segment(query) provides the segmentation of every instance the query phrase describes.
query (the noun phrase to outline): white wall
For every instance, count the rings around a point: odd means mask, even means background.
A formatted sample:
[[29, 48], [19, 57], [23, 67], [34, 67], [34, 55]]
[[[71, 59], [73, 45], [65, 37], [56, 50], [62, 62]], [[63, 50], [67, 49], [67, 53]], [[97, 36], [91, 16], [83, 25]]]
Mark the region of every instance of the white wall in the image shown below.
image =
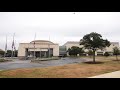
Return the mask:
[[[34, 45], [33, 44], [25, 43], [20, 43], [19, 45], [18, 52], [18, 56], [25, 56], [25, 48], [34, 48]], [[59, 56], [59, 45], [57, 44], [50, 44], [50, 48], [53, 48], [53, 56]], [[47, 45], [43, 44], [35, 44], [35, 48], [39, 48], [34, 50], [38, 50], [39, 49], [40, 51], [40, 47], [42, 49], [43, 48], [44, 49], [45, 48], [49, 48], [48, 43]]]
[[[101, 49], [97, 50], [96, 54], [95, 52], [96, 56], [98, 51], [99, 52], [103, 52], [104, 55], [104, 52], [113, 52], [113, 48], [116, 47], [120, 48], [119, 47], [119, 43], [111, 43], [111, 45], [110, 46], [105, 48], [104, 50], [99, 50]], [[76, 46], [82, 48], [83, 46], [84, 45], [79, 45], [79, 41], [78, 43], [74, 42], [76, 43], [67, 43], [63, 46], [66, 46], [67, 50], [73, 46]], [[85, 53], [86, 52], [89, 50], [85, 49]], [[68, 56], [68, 53], [67, 54]]]

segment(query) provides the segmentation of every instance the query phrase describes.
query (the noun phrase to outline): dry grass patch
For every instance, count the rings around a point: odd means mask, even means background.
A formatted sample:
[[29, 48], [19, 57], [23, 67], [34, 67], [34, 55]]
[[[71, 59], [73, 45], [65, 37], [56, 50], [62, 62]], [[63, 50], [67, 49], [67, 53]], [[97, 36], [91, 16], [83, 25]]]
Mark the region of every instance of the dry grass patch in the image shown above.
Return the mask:
[[26, 69], [22, 69], [10, 70], [0, 71], [0, 77], [3, 78], [7, 78], [5, 77], [10, 78], [84, 78], [93, 76], [101, 74], [110, 72], [120, 70], [120, 62], [111, 61], [113, 60], [111, 58], [97, 57], [98, 61], [101, 59], [103, 59], [100, 61], [105, 63], [94, 64], [82, 63], [76, 64], [72, 64], [61, 66], [56, 66], [44, 68], [36, 68]]

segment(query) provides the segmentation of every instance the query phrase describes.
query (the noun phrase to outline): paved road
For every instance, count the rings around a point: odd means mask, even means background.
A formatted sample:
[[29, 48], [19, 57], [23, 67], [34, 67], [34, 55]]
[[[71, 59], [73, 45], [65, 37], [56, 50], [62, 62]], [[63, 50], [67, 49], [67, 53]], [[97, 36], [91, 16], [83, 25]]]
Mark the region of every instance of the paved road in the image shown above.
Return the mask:
[[29, 60], [15, 60], [11, 62], [8, 62], [0, 63], [0, 70], [16, 69], [19, 68], [25, 68], [40, 67], [44, 67], [55, 66], [59, 66], [67, 64], [78, 63], [86, 61], [85, 59], [75, 58], [67, 58], [69, 57], [63, 59], [57, 60], [46, 61], [42, 61], [39, 63], [33, 63]]

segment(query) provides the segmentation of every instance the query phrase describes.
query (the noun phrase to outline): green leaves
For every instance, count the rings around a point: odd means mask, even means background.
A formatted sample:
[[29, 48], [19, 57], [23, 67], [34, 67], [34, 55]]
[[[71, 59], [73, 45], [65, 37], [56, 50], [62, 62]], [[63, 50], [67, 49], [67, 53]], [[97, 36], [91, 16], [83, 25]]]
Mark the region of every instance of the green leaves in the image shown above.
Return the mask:
[[83, 37], [84, 38], [80, 40], [80, 45], [85, 45], [83, 46], [87, 49], [93, 49], [91, 50], [95, 49], [94, 50], [106, 48], [104, 47], [108, 46], [106, 47], [110, 46], [110, 42], [107, 40], [102, 39], [102, 36], [99, 34], [95, 32], [91, 32], [93, 33], [88, 34]]
[[0, 55], [4, 55], [5, 52], [4, 51], [0, 51]]
[[118, 47], [114, 47], [113, 50], [113, 54], [116, 55], [116, 60], [118, 60], [118, 57], [117, 57], [120, 53], [120, 51]]
[[120, 53], [120, 51], [118, 47], [114, 47], [113, 50], [113, 54], [115, 55], [119, 55]]
[[77, 56], [77, 54], [81, 54], [84, 53], [83, 49], [75, 46], [72, 46], [72, 47], [68, 49], [68, 51], [69, 55], [73, 55]]
[[95, 51], [98, 49], [102, 49], [106, 47], [110, 46], [110, 42], [107, 40], [102, 39], [102, 36], [99, 34], [95, 32], [91, 32], [93, 33], [88, 34], [83, 37], [84, 38], [80, 40], [80, 45], [85, 45], [83, 46], [87, 49], [89, 49], [93, 51], [93, 62], [95, 62]]

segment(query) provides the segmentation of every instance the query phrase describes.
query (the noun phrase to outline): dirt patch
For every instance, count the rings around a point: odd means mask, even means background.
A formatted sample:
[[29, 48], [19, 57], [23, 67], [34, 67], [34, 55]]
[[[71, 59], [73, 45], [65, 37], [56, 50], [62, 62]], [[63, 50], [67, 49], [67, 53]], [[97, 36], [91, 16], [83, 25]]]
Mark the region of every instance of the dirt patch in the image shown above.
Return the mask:
[[97, 62], [90, 61], [86, 61], [88, 62], [84, 62], [82, 63], [91, 64], [103, 64], [105, 62], [95, 61]]

